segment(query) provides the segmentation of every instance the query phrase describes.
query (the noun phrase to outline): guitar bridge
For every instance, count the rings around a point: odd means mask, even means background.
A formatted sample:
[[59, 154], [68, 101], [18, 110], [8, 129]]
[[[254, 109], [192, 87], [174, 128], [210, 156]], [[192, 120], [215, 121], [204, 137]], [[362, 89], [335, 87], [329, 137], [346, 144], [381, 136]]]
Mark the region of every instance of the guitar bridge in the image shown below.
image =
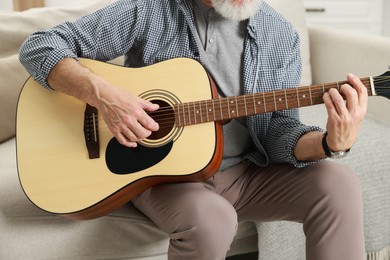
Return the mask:
[[84, 134], [86, 145], [88, 151], [89, 159], [95, 159], [100, 157], [99, 133], [98, 126], [98, 111], [95, 107], [91, 106], [87, 103], [84, 115]]

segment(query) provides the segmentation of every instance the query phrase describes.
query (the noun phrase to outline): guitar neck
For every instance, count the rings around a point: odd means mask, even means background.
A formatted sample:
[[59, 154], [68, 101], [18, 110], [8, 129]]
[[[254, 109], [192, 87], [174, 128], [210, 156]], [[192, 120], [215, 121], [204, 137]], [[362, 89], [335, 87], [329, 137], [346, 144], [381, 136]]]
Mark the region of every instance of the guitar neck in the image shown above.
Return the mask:
[[[275, 91], [257, 93], [246, 95], [228, 97], [216, 99], [197, 101], [179, 104], [174, 107], [177, 126], [182, 126], [205, 123], [215, 121], [222, 121], [242, 117], [284, 110], [315, 105], [323, 103], [322, 97], [325, 92], [332, 88], [341, 89], [339, 88], [348, 81], [339, 81], [337, 82], [327, 83]], [[361, 78], [362, 83], [366, 86], [369, 95], [376, 95], [373, 85], [373, 81], [371, 77]]]

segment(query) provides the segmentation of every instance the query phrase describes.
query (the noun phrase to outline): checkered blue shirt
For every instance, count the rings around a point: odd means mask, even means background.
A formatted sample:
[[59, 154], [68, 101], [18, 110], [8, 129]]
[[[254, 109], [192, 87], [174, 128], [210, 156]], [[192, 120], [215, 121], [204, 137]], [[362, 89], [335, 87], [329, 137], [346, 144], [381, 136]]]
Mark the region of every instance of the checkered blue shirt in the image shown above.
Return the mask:
[[[50, 88], [46, 80], [51, 69], [61, 60], [66, 57], [82, 57], [104, 61], [112, 60], [117, 57], [125, 55], [125, 66], [132, 67], [141, 67], [177, 57], [188, 57], [203, 62], [194, 36], [197, 32], [195, 26], [192, 0], [119, 0], [105, 8], [72, 22], [66, 22], [49, 30], [34, 33], [21, 47], [20, 59], [30, 74], [43, 85]], [[260, 11], [249, 20], [247, 27], [247, 36], [245, 40], [243, 72], [244, 94], [290, 88], [299, 86], [301, 74], [301, 63], [299, 47], [299, 36], [290, 23], [264, 2]], [[256, 146], [257, 150], [246, 155], [244, 159], [251, 161], [260, 166], [265, 166], [270, 163], [288, 162], [298, 167], [303, 167], [314, 162], [298, 162], [293, 155], [293, 149], [300, 136], [309, 131], [321, 131], [321, 128], [302, 125], [299, 120], [298, 110], [293, 109], [248, 117], [247, 122], [253, 140]]]

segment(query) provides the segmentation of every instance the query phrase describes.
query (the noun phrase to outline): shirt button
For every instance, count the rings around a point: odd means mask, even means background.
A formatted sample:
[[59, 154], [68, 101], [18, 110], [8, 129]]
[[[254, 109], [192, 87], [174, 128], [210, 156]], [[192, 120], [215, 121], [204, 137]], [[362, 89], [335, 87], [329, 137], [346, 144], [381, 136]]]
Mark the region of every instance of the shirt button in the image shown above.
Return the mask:
[[211, 43], [211, 44], [215, 42], [215, 41], [212, 37], [210, 40], [209, 38], [209, 43]]

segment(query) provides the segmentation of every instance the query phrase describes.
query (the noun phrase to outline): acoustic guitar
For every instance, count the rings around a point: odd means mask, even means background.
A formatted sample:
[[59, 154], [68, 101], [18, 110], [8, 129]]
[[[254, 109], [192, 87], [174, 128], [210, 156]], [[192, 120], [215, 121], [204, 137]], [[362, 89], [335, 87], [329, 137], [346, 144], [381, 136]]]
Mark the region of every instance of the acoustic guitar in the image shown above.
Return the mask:
[[[45, 211], [75, 219], [89, 219], [102, 216], [116, 209], [129, 201], [140, 193], [155, 185], [170, 182], [189, 182], [205, 180], [218, 170], [223, 154], [223, 134], [220, 122], [235, 118], [313, 105], [323, 103], [322, 94], [332, 88], [339, 88], [345, 81], [336, 82], [247, 95], [219, 98], [211, 79], [201, 64], [194, 60], [186, 58], [177, 58], [142, 68], [127, 68], [87, 59], [81, 59], [81, 64], [117, 86], [127, 89], [145, 99], [160, 105], [159, 110], [149, 113], [152, 118], [159, 123], [161, 129], [139, 143], [138, 148], [128, 148], [119, 144], [100, 117], [96, 109], [70, 96], [57, 92], [47, 91], [30, 77], [22, 89], [18, 102], [16, 138], [17, 144], [17, 161], [20, 183], [27, 197], [38, 207]], [[390, 71], [380, 76], [361, 79], [367, 88], [369, 95], [377, 95], [390, 96], [388, 85]]]

